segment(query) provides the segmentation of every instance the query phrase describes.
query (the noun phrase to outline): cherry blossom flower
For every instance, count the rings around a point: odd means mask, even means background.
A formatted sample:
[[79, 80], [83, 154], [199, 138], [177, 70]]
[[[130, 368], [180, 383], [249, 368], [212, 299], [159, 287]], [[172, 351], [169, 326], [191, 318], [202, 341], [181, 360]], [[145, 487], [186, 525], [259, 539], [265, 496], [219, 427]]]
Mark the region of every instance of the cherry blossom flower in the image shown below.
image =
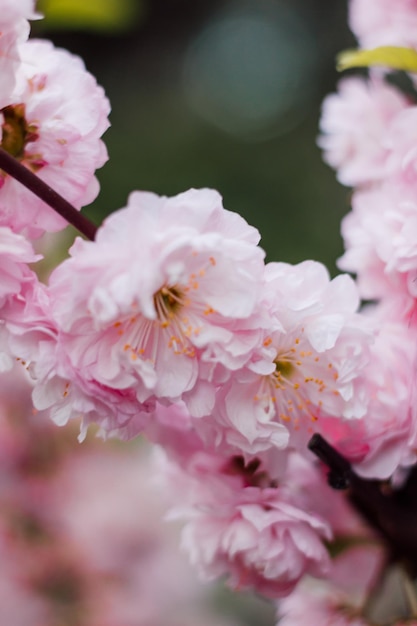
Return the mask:
[[389, 300], [392, 307], [396, 309], [396, 315], [404, 319], [412, 319], [417, 293], [417, 250], [416, 246], [417, 220], [417, 205], [411, 193], [394, 185], [387, 184], [377, 188], [355, 192], [352, 201], [353, 211], [346, 216], [341, 224], [346, 250], [338, 263], [342, 269], [356, 273], [358, 286], [361, 296], [365, 299], [380, 299]]
[[370, 48], [387, 45], [417, 48], [417, 4], [416, 0], [378, 0], [350, 0], [349, 7], [349, 23], [353, 32], [359, 40], [362, 47]]
[[[72, 257], [61, 264], [51, 275], [49, 291], [51, 318], [56, 334], [55, 339], [39, 346], [43, 353], [35, 367], [40, 376], [35, 393], [37, 408], [56, 403], [54, 417], [62, 422], [87, 410], [102, 415], [96, 418], [106, 431], [122, 426], [135, 414], [150, 412], [156, 400], [173, 402], [195, 393], [194, 403], [207, 407], [214, 403], [215, 385], [210, 379], [212, 369], [236, 367], [245, 362], [260, 333], [256, 307], [263, 269], [263, 251], [257, 247], [259, 234], [240, 217], [223, 209], [220, 196], [212, 190], [192, 190], [172, 198], [160, 198], [152, 194], [136, 192], [130, 196], [128, 207], [113, 214], [100, 228], [95, 242], [77, 241], [71, 250]], [[112, 403], [122, 417], [111, 418], [99, 404], [104, 397], [104, 403]]]
[[414, 402], [415, 369], [417, 338], [415, 327], [407, 325], [391, 317], [391, 311], [383, 307], [376, 307], [367, 312], [379, 330], [371, 349], [371, 359], [364, 376], [369, 402], [365, 419], [343, 422], [333, 419], [324, 422], [323, 429], [327, 440], [333, 444], [354, 466], [355, 471], [365, 478], [385, 480], [390, 479], [396, 480], [396, 475], [416, 462], [416, 443], [417, 425], [413, 408]]
[[218, 390], [215, 409], [208, 418], [196, 422], [196, 427], [205, 437], [218, 442], [222, 439], [248, 453], [255, 454], [272, 446], [283, 448], [290, 444], [304, 450], [308, 439], [313, 432], [320, 429], [320, 419], [330, 415], [341, 419], [361, 418], [365, 415], [367, 400], [362, 381], [363, 373], [369, 361], [369, 346], [372, 341], [372, 329], [356, 312], [359, 302], [356, 288], [350, 276], [340, 276], [330, 281], [327, 271], [321, 264], [309, 260], [296, 266], [280, 263], [271, 263], [266, 268], [264, 283], [264, 306], [269, 310], [272, 321], [270, 329], [265, 329], [258, 348], [252, 352], [251, 358], [245, 366], [233, 372]]
[[13, 92], [16, 82], [16, 77], [21, 60], [18, 48], [18, 44], [28, 39], [29, 31], [29, 24], [28, 20], [37, 18], [40, 16], [34, 12], [35, 0], [1, 0], [0, 5], [0, 108], [10, 105], [13, 101]]
[[407, 106], [393, 118], [392, 122], [387, 129], [385, 141], [389, 151], [385, 179], [386, 183], [391, 183], [397, 185], [404, 194], [410, 193], [415, 195], [417, 187], [417, 156], [415, 146], [417, 138], [417, 134], [414, 128], [417, 121], [417, 106]]
[[[50, 418], [61, 426], [67, 423], [70, 418], [82, 418], [80, 439], [84, 437], [89, 424], [93, 422], [100, 422], [104, 432], [112, 434], [115, 429], [119, 435], [125, 438], [135, 435], [142, 430], [154, 408], [154, 403], [147, 402], [139, 404], [132, 392], [115, 391], [82, 378], [76, 368], [72, 366], [65, 352], [61, 349], [59, 333], [51, 314], [50, 299], [45, 285], [39, 282], [35, 274], [27, 269], [27, 275], [18, 294], [7, 299], [6, 303], [2, 310], [3, 324], [0, 329], [1, 368], [6, 369], [10, 368], [14, 359], [28, 370], [36, 383], [33, 390], [33, 401], [37, 411], [48, 410]], [[30, 249], [30, 244], [20, 235], [11, 233], [12, 236], [21, 239]]]
[[265, 472], [256, 458], [246, 465], [243, 457], [237, 456], [225, 459], [202, 451], [192, 456], [182, 468], [166, 462], [165, 470], [170, 494], [181, 493], [181, 497], [171, 513], [171, 517], [185, 519], [186, 523], [182, 538], [182, 546], [189, 554], [192, 563], [198, 566], [203, 576], [210, 579], [226, 574], [228, 585], [238, 589], [254, 589], [265, 596], [273, 598], [287, 595], [306, 572], [322, 575], [328, 570], [328, 554], [321, 540], [330, 538], [330, 528], [325, 521], [313, 512], [305, 510], [303, 497], [295, 493], [290, 474], [283, 474], [278, 483]]
[[354, 186], [383, 179], [388, 169], [387, 160], [390, 153], [392, 141], [389, 136], [389, 129], [400, 113], [408, 108], [409, 104], [407, 99], [400, 91], [389, 85], [379, 77], [374, 76], [368, 81], [355, 77], [343, 79], [339, 84], [339, 92], [326, 97], [323, 104], [320, 126], [321, 134], [318, 141], [319, 145], [324, 151], [324, 160], [336, 169], [339, 181], [346, 185]]
[[[96, 169], [102, 166], [107, 158], [106, 148], [100, 138], [108, 126], [109, 105], [102, 88], [98, 86], [93, 76], [87, 72], [81, 59], [63, 50], [54, 48], [50, 42], [33, 40], [18, 45], [21, 59], [15, 88], [8, 104], [0, 110], [1, 146], [62, 195], [78, 209], [94, 200], [100, 188], [94, 174]], [[67, 224], [59, 215], [14, 179], [3, 173], [0, 179], [0, 223], [10, 226], [14, 231], [23, 231], [31, 237], [37, 237], [46, 230], [53, 231], [61, 229]]]

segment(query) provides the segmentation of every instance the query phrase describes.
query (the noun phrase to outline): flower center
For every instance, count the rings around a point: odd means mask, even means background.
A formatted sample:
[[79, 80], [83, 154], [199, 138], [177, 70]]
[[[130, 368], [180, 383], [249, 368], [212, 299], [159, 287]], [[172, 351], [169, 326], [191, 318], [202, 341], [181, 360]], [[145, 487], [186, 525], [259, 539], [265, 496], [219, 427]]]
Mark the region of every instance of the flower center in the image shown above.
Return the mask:
[[279, 359], [275, 361], [276, 370], [274, 374], [279, 381], [283, 379], [289, 379], [294, 372], [295, 368], [293, 363], [291, 361], [284, 359]]
[[182, 290], [177, 286], [163, 286], [154, 296], [154, 304], [158, 319], [163, 325], [168, 325], [169, 321], [173, 319], [183, 307], [185, 302]]
[[25, 104], [8, 105], [0, 110], [3, 117], [3, 122], [1, 126], [2, 132], [1, 147], [11, 155], [20, 161], [26, 160], [32, 170], [36, 172], [45, 164], [39, 155], [26, 155], [25, 150], [27, 143], [36, 141], [39, 137], [38, 132], [38, 128], [36, 124], [28, 124], [25, 115]]
[[4, 150], [14, 157], [20, 159], [24, 156], [24, 149], [26, 144], [28, 132], [27, 124], [25, 118], [25, 107], [23, 103], [18, 105], [11, 105], [3, 108], [1, 111], [3, 115], [4, 121], [2, 125], [2, 142], [1, 144]]
[[[337, 390], [328, 390], [326, 382], [332, 370], [333, 365], [313, 351], [302, 337], [304, 329], [300, 329], [300, 336], [296, 337], [289, 343], [287, 339], [276, 347], [277, 351], [274, 361], [275, 370], [269, 375], [261, 377], [259, 391], [254, 397], [255, 402], [263, 402], [265, 412], [284, 422], [291, 422], [295, 430], [299, 430], [301, 421], [316, 422], [323, 406], [323, 402], [320, 398], [320, 394], [325, 393], [338, 394]], [[271, 345], [273, 339], [267, 338], [264, 343], [265, 347]], [[337, 381], [337, 373], [331, 377]]]

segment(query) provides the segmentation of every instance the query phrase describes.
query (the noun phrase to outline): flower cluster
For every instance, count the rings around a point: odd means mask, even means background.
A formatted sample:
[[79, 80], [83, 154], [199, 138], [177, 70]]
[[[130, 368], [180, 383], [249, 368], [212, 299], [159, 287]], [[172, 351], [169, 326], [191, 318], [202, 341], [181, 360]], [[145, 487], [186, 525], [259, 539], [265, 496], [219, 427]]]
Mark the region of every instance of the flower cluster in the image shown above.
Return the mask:
[[[225, 211], [217, 191], [191, 190], [173, 198], [161, 198], [149, 193], [133, 192], [126, 207], [111, 215], [99, 229], [95, 241], [76, 240], [69, 257], [52, 272], [47, 287], [39, 284], [13, 298], [3, 314], [11, 352], [26, 364], [34, 379], [33, 401], [37, 410], [48, 409], [52, 418], [60, 424], [82, 416], [82, 437], [91, 421], [98, 423], [102, 434], [128, 438], [142, 432], [165, 448], [178, 474], [189, 476], [182, 489], [183, 504], [203, 478], [208, 487], [190, 499], [185, 515], [195, 521], [185, 529], [184, 544], [207, 575], [228, 573], [230, 585], [256, 589], [273, 598], [288, 593], [306, 572], [323, 575], [327, 571], [329, 558], [324, 542], [332, 537], [331, 527], [320, 513], [319, 503], [291, 495], [294, 459], [304, 463], [304, 471], [317, 473], [305, 449], [311, 433], [322, 430], [328, 420], [359, 421], [366, 411], [365, 372], [371, 358], [372, 327], [357, 312], [359, 300], [353, 280], [343, 275], [331, 281], [323, 265], [310, 261], [295, 266], [279, 263], [265, 264], [257, 231], [236, 214]], [[203, 508], [207, 515], [193, 515]]]
[[[416, 173], [414, 122], [417, 115], [417, 105], [410, 95], [406, 96], [388, 80], [389, 76], [380, 68], [371, 68], [367, 78], [351, 77], [341, 81], [338, 93], [328, 96], [324, 102], [319, 143], [324, 150], [325, 159], [337, 170], [339, 181], [353, 187], [352, 210], [343, 220], [342, 229], [346, 250], [338, 263], [341, 268], [356, 274], [356, 281], [361, 298], [376, 302], [364, 313], [380, 327], [374, 350], [375, 358], [368, 373], [370, 402], [366, 418], [357, 430], [337, 435], [340, 447], [357, 466], [358, 472], [370, 477], [389, 478], [399, 466], [405, 467], [415, 463], [416, 439], [414, 401], [415, 372], [417, 251], [415, 247], [417, 232]], [[417, 19], [417, 5], [413, 2], [366, 2], [362, 0], [352, 0], [350, 7], [350, 25], [360, 44], [368, 46], [415, 46], [412, 23]]]
[[[172, 517], [184, 520], [182, 544], [204, 577], [224, 576], [233, 588], [253, 589], [271, 599], [292, 595], [282, 604], [284, 626], [300, 624], [307, 609], [319, 624], [337, 616], [341, 625], [362, 626], [369, 622], [363, 602], [355, 603], [352, 590], [331, 590], [326, 578], [337, 584], [335, 552], [361, 542], [367, 550], [376, 539], [359, 520], [345, 498], [327, 485], [325, 473], [306, 446], [313, 435], [324, 438], [362, 480], [386, 481], [387, 491], [406, 485], [409, 469], [416, 463], [417, 427], [414, 398], [417, 327], [417, 171], [414, 128], [417, 105], [386, 82], [384, 74], [371, 71], [369, 79], [348, 78], [324, 104], [320, 143], [343, 183], [354, 186], [353, 209], [341, 225], [347, 248], [339, 266], [358, 275], [356, 282], [346, 274], [332, 279], [320, 262], [265, 263], [257, 230], [223, 207], [221, 195], [211, 189], [193, 189], [170, 198], [137, 191], [131, 194], [126, 205], [106, 219], [92, 240], [76, 239], [66, 258], [43, 285], [28, 264], [38, 260], [28, 239], [61, 228], [63, 219], [3, 170], [0, 174], [0, 372], [10, 369], [15, 358], [28, 370], [33, 380], [33, 404], [59, 424], [81, 419], [81, 439], [94, 422], [102, 436], [128, 439], [142, 433], [161, 448], [155, 470], [173, 499]], [[1, 147], [32, 175], [44, 180], [75, 205], [74, 212], [93, 199], [98, 191], [94, 173], [107, 156], [100, 138], [107, 126], [108, 102], [80, 60], [46, 42], [27, 40], [27, 19], [35, 16], [32, 2], [0, 2], [5, 25], [0, 44], [13, 50], [1, 99]], [[372, 34], [379, 43], [404, 45], [409, 42], [406, 28], [417, 18], [417, 7], [407, 1], [392, 5], [357, 0], [351, 4], [351, 25], [361, 41]], [[299, 583], [305, 575], [320, 579], [321, 597]], [[377, 301], [360, 312], [360, 298]], [[350, 569], [356, 554], [346, 548]], [[373, 525], [386, 529], [381, 519]]]
[[[416, 292], [415, 284], [417, 265], [415, 243], [417, 207], [416, 202], [417, 165], [415, 153], [416, 138], [414, 131], [417, 107], [410, 95], [406, 96], [386, 80], [386, 72], [371, 68], [369, 78], [350, 77], [341, 81], [338, 93], [327, 96], [323, 108], [320, 143], [324, 150], [325, 159], [336, 169], [341, 182], [353, 187], [352, 212], [343, 219], [342, 228], [346, 251], [339, 263], [342, 269], [356, 273], [361, 297], [368, 300], [380, 300], [392, 307], [394, 319], [403, 316], [413, 322]], [[414, 2], [368, 2], [353, 0], [350, 6], [351, 25], [360, 42], [368, 46], [415, 46], [415, 39], [407, 34], [413, 31], [413, 20], [417, 20], [417, 7]]]

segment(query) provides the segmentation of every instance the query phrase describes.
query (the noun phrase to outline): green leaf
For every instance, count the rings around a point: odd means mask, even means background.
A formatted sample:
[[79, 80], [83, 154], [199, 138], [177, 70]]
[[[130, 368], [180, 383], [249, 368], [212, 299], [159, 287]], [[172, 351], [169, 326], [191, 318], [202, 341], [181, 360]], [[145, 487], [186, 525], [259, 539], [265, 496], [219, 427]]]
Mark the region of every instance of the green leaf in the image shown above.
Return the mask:
[[356, 67], [384, 66], [389, 68], [411, 72], [417, 72], [417, 51], [410, 48], [390, 46], [384, 46], [368, 50], [348, 50], [339, 54], [337, 58], [337, 69], [340, 71], [351, 68]]
[[37, 6], [38, 10], [45, 15], [45, 26], [52, 28], [63, 28], [67, 30], [84, 29], [111, 32], [129, 29], [139, 19], [143, 6], [141, 0], [39, 0]]

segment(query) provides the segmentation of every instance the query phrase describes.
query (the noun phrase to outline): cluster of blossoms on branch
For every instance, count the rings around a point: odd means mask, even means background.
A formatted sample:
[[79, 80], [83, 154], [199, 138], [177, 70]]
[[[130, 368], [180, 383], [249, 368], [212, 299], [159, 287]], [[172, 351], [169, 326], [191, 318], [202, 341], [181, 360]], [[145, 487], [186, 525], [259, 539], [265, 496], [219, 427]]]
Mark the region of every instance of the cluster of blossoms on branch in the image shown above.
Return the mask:
[[[343, 79], [339, 93], [325, 100], [320, 143], [343, 183], [354, 186], [353, 209], [342, 224], [346, 248], [340, 268], [357, 274], [357, 281], [344, 274], [333, 279], [319, 262], [265, 263], [257, 230], [223, 207], [219, 193], [210, 189], [191, 190], [170, 198], [137, 191], [99, 227], [94, 240], [77, 239], [66, 258], [43, 285], [30, 265], [38, 260], [30, 242], [44, 232], [60, 230], [65, 220], [3, 170], [0, 179], [0, 368], [4, 375], [18, 360], [33, 377], [33, 404], [60, 425], [81, 418], [81, 440], [92, 423], [98, 424], [101, 436], [128, 439], [141, 434], [159, 446], [155, 469], [175, 500], [170, 516], [184, 520], [183, 545], [202, 574], [211, 579], [222, 575], [233, 588], [254, 590], [273, 600], [288, 596], [280, 605], [284, 626], [301, 626], [307, 613], [314, 625], [337, 620], [343, 626], [364, 626], [374, 617], [366, 597], [384, 563], [383, 543], [362, 523], [344, 495], [328, 486], [324, 469], [306, 446], [314, 433], [325, 438], [363, 479], [385, 480], [390, 489], [401, 489], [416, 461], [417, 429], [414, 401], [417, 325], [417, 183], [414, 127], [417, 105], [388, 82], [383, 71], [370, 70], [369, 78]], [[1, 116], [1, 148], [79, 209], [91, 201], [99, 191], [94, 171], [104, 163], [107, 154], [100, 138], [107, 127], [109, 106], [103, 92], [78, 59], [46, 42], [28, 40], [28, 19], [36, 18], [32, 1], [0, 0]], [[356, 0], [351, 3], [351, 25], [361, 44], [415, 45], [409, 26], [417, 20], [417, 3]], [[360, 312], [360, 299], [375, 301]]]

